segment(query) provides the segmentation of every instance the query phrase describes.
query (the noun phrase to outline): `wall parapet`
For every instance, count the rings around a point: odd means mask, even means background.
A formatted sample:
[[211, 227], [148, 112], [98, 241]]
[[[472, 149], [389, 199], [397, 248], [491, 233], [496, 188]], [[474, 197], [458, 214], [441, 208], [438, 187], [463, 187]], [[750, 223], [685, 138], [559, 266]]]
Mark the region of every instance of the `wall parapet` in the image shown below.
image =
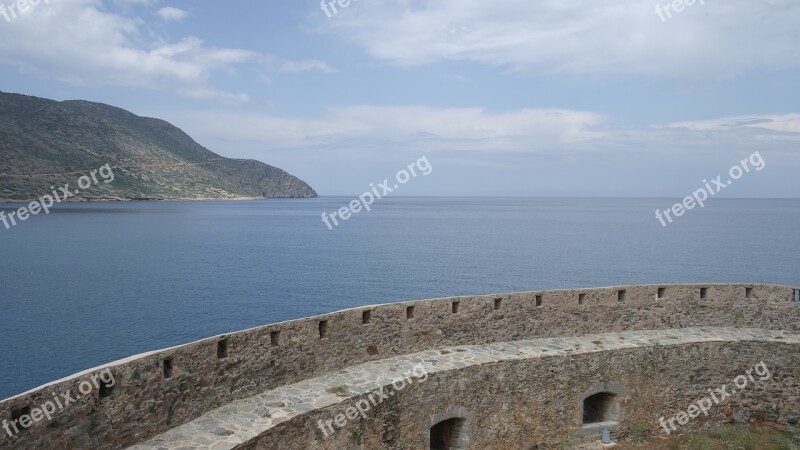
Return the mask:
[[[730, 396], [689, 422], [676, 424], [680, 433], [703, 430], [729, 423], [792, 427], [800, 417], [799, 334], [763, 330], [717, 329], [705, 327], [698, 329], [611, 333], [573, 338], [540, 339], [493, 345], [461, 346], [436, 352], [392, 358], [390, 364], [408, 367], [423, 358], [426, 362], [427, 379], [393, 391], [396, 395], [372, 408], [365, 417], [347, 421], [331, 435], [322, 431], [332, 419], [350, 414], [368, 395], [356, 385], [337, 403], [325, 402], [323, 386], [359, 379], [358, 372], [375, 372], [369, 363], [268, 393], [278, 398], [297, 399], [298, 404], [288, 402], [282, 409], [294, 409], [283, 421], [265, 426], [256, 420], [242, 427], [242, 417], [251, 417], [255, 398], [248, 407], [222, 408], [130, 450], [157, 448], [173, 450], [215, 443], [214, 448], [240, 450], [313, 449], [317, 450], [465, 448], [487, 450], [577, 448], [577, 443], [597, 442], [603, 429], [611, 430], [614, 441], [631, 434], [664, 436], [660, 419], [672, 417], [708, 394], [708, 390], [724, 385], [731, 387]], [[587, 392], [615, 394], [611, 421], [587, 422], [584, 413]], [[460, 421], [457, 431], [469, 440], [433, 447], [436, 425], [447, 419]], [[745, 388], [738, 388], [735, 380], [760, 361], [770, 374], [757, 373]], [[308, 399], [320, 399], [321, 406], [309, 408]], [[393, 387], [388, 377], [380, 380], [389, 392]], [[218, 430], [231, 430], [232, 435], [221, 437]]]
[[171, 348], [144, 353], [74, 375], [0, 402], [0, 421], [12, 419], [21, 410], [38, 406], [69, 389], [76, 391], [79, 384], [101, 370], [111, 369], [117, 384], [105, 397], [96, 392], [49, 421], [40, 421], [16, 436], [0, 435], [0, 448], [27, 448], [37, 446], [121, 448], [141, 442], [232, 401], [364, 362], [444, 347], [633, 330], [651, 330], [698, 327], [728, 327], [799, 330], [800, 289], [787, 286], [756, 284], [698, 284], [694, 285], [649, 285], [523, 292], [492, 295], [441, 298], [358, 307], [322, 315], [283, 322], [214, 337]]

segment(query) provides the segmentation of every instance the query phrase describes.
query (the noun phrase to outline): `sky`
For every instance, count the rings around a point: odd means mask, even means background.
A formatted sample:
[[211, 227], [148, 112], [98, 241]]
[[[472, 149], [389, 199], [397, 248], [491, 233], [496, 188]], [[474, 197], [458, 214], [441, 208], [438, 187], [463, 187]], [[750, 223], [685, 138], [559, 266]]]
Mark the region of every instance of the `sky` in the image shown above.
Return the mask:
[[685, 197], [755, 152], [763, 157], [765, 169], [748, 173], [719, 196], [800, 198], [800, 3], [795, 0], [690, 0], [682, 7], [656, 0], [352, 0], [344, 7], [311, 0], [173, 0], [44, 0], [21, 11], [16, 1], [0, 0], [0, 90], [61, 100], [81, 99], [111, 104], [141, 115], [167, 120], [216, 153], [230, 157], [256, 159], [281, 168], [309, 182], [321, 195], [357, 195], [425, 156], [434, 170], [405, 184], [395, 195], [475, 196]]

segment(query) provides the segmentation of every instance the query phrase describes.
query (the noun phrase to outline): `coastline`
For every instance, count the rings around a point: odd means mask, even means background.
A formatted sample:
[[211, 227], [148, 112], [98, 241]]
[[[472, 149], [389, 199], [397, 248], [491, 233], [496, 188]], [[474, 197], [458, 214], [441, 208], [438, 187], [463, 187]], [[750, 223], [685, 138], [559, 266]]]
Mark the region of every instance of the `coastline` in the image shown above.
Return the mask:
[[[247, 201], [271, 199], [303, 199], [318, 198], [319, 196], [311, 197], [196, 197], [190, 198], [168, 197], [92, 197], [72, 198], [60, 201], [60, 203], [97, 203], [120, 202], [149, 202], [172, 201], [224, 201]], [[37, 198], [22, 200], [4, 199], [0, 198], [0, 206], [7, 205], [25, 204], [34, 201], [38, 201]]]

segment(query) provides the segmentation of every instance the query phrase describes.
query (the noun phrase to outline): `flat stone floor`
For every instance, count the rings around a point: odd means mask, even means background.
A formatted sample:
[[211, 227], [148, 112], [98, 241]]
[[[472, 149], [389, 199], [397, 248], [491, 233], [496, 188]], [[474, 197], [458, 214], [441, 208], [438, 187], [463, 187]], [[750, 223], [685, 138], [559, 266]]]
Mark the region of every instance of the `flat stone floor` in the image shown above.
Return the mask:
[[327, 375], [280, 387], [249, 398], [236, 401], [212, 411], [194, 420], [130, 448], [135, 450], [152, 449], [174, 450], [197, 449], [226, 450], [248, 441], [280, 423], [313, 410], [334, 405], [354, 397], [388, 387], [396, 379], [407, 373], [423, 374], [422, 369], [429, 374], [483, 364], [535, 358], [551, 355], [569, 355], [657, 345], [667, 346], [707, 342], [764, 341], [800, 344], [800, 335], [789, 332], [756, 329], [714, 328], [688, 328], [656, 331], [635, 331], [568, 337], [517, 341], [482, 345], [458, 346], [394, 357], [355, 366]]

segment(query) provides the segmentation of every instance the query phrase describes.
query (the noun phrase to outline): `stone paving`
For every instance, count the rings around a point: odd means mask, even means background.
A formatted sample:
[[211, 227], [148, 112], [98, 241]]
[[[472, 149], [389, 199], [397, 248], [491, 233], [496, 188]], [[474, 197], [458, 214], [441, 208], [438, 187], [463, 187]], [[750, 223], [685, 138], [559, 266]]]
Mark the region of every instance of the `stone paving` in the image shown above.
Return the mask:
[[277, 388], [249, 398], [233, 402], [143, 443], [129, 448], [134, 450], [155, 449], [171, 450], [196, 449], [226, 450], [248, 441], [281, 423], [308, 412], [340, 403], [354, 397], [388, 387], [392, 381], [409, 373], [425, 374], [421, 369], [430, 374], [478, 365], [543, 357], [553, 355], [570, 355], [649, 346], [667, 346], [708, 342], [762, 341], [800, 344], [800, 335], [791, 332], [756, 329], [716, 328], [689, 328], [652, 331], [634, 331], [581, 336], [516, 341], [482, 345], [459, 346], [399, 356], [354, 366], [334, 373]]

